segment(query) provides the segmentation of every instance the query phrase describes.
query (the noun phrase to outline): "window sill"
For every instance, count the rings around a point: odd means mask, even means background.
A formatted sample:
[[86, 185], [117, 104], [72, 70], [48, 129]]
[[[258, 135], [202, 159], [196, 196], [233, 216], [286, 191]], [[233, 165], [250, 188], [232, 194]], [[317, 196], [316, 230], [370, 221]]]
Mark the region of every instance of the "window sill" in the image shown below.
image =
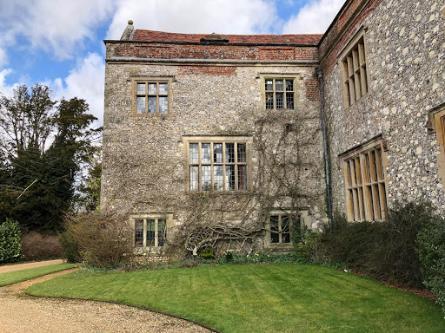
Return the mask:
[[251, 191], [247, 190], [248, 191], [191, 191], [189, 190], [185, 192], [190, 195], [192, 195], [196, 194], [197, 195], [201, 195], [205, 194], [218, 196], [219, 195], [244, 195], [251, 194]]
[[267, 112], [275, 111], [278, 112], [295, 112], [297, 109], [296, 108], [292, 109], [283, 108], [281, 109], [274, 108], [272, 109], [265, 108], [264, 110]]
[[361, 97], [351, 105], [347, 106], [344, 105], [343, 107], [344, 111], [349, 111], [354, 108], [359, 107], [364, 103], [365, 103], [364, 101], [366, 100], [370, 93], [368, 92], [367, 94]]
[[292, 242], [288, 243], [270, 243], [270, 242], [264, 246], [267, 249], [275, 250], [292, 251], [294, 250], [294, 247]]

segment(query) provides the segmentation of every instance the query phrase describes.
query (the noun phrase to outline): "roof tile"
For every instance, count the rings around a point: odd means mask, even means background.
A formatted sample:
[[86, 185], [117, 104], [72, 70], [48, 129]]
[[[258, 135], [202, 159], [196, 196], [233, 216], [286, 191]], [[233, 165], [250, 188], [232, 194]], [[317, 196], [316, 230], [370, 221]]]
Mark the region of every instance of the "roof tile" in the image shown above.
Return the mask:
[[[269, 45], [278, 44], [292, 44], [313, 45], [317, 45], [322, 36], [321, 34], [287, 34], [283, 35], [273, 34], [258, 34], [256, 35], [218, 35], [228, 40], [228, 44], [265, 44]], [[191, 34], [175, 33], [147, 30], [135, 29], [132, 39], [133, 41], [150, 42], [164, 42], [179, 43], [183, 42], [200, 43], [202, 38], [209, 39], [210, 34]]]

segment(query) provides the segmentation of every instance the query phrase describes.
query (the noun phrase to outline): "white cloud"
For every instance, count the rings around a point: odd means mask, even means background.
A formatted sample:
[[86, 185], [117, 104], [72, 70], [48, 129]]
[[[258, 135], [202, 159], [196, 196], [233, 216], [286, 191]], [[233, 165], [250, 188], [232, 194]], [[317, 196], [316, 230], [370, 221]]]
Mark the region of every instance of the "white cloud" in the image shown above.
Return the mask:
[[277, 15], [274, 1], [257, 0], [170, 0], [117, 0], [115, 13], [107, 34], [108, 39], [119, 39], [129, 19], [133, 19], [136, 28], [188, 33], [234, 33], [243, 34], [274, 31], [278, 32], [280, 28], [280, 21]]
[[10, 85], [6, 83], [6, 77], [13, 71], [10, 69], [4, 69], [0, 70], [0, 96], [2, 96], [11, 97], [13, 94], [13, 89], [18, 85], [17, 83]]
[[342, 6], [345, 2], [345, 0], [311, 0], [309, 3], [302, 7], [300, 11], [286, 22], [283, 28], [283, 33], [324, 33]]
[[[65, 59], [71, 57], [72, 53], [79, 44], [87, 38], [95, 39], [96, 37], [93, 32], [111, 13], [113, 9], [113, 4], [106, 0], [78, 0], [74, 1], [56, 0], [0, 0], [0, 32], [0, 47], [10, 46], [14, 44], [17, 38], [21, 37], [34, 48], [41, 49], [51, 52], [59, 59]], [[0, 53], [0, 62], [2, 55]]]
[[103, 121], [104, 77], [104, 66], [103, 57], [96, 53], [89, 53], [82, 61], [78, 63], [76, 67], [70, 71], [69, 75], [65, 79], [57, 78], [51, 82], [49, 82], [49, 85], [54, 92], [56, 98], [59, 99], [63, 98], [67, 99], [76, 97], [85, 99], [89, 105], [91, 113], [98, 118], [97, 125], [102, 125]]

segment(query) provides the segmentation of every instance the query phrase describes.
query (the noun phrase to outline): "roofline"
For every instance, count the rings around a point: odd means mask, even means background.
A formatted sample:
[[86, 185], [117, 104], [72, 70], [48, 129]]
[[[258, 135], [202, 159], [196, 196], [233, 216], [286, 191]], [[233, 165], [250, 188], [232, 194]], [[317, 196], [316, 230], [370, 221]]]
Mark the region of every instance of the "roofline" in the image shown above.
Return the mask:
[[319, 43], [313, 43], [309, 44], [305, 43], [236, 43], [214, 44], [204, 44], [199, 42], [179, 41], [148, 41], [126, 40], [103, 40], [104, 44], [111, 43], [109, 44], [126, 43], [131, 43], [154, 44], [164, 44], [187, 45], [206, 45], [229, 46], [247, 46], [245, 47], [254, 46], [277, 46], [298, 47], [318, 47]]
[[326, 30], [322, 35], [322, 36], [317, 45], [318, 46], [320, 46], [323, 41], [328, 34], [331, 29], [333, 28], [334, 24], [338, 19], [339, 18], [341, 13], [351, 4], [353, 0], [346, 0], [345, 2], [336, 15]]
[[[320, 39], [318, 43], [318, 47], [320, 47], [325, 38], [333, 27], [335, 23], [339, 18], [342, 13], [349, 7], [354, 0], [347, 0], [344, 4], [340, 9], [327, 29]], [[369, 1], [370, 0], [361, 0], [361, 4], [354, 10], [354, 14], [348, 20], [346, 25], [348, 25], [350, 21], [354, 18], [356, 13], [363, 9]], [[345, 30], [343, 27], [342, 32]]]
[[240, 64], [248, 66], [257, 65], [268, 65], [281, 66], [286, 65], [301, 66], [318, 66], [319, 64], [318, 60], [250, 60], [228, 59], [218, 59], [174, 58], [152, 58], [130, 57], [114, 57], [105, 59], [105, 63], [160, 63], [165, 64], [188, 65], [203, 65], [201, 64], [210, 65], [233, 66], [241, 65]]
[[[305, 47], [320, 47], [322, 43], [340, 16], [351, 4], [354, 0], [346, 0], [326, 30], [321, 36], [320, 40], [316, 43], [311, 44], [295, 43], [237, 43], [217, 44], [220, 46], [282, 46]], [[103, 40], [104, 44], [111, 43], [145, 43], [150, 44], [154, 43], [159, 44], [166, 44], [189, 45], [206, 45], [199, 42], [173, 41], [145, 41], [123, 40]], [[370, 0], [362, 0], [362, 3], [368, 2]], [[315, 35], [313, 34], [306, 34], [308, 35]], [[300, 34], [304, 36], [305, 34]]]

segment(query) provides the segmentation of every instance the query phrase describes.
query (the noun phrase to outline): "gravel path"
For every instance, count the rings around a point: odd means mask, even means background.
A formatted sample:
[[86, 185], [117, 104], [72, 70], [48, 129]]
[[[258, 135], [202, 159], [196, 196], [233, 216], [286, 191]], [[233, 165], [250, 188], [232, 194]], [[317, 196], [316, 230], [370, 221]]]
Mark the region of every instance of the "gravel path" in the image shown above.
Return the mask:
[[148, 311], [126, 306], [99, 302], [72, 300], [37, 298], [23, 295], [22, 290], [29, 286], [69, 272], [63, 271], [0, 289], [0, 333], [26, 333], [30, 332], [37, 333], [62, 333], [113, 332], [154, 332], [158, 333], [171, 332], [210, 332], [210, 331], [187, 321]]
[[54, 260], [50, 260], [34, 262], [21, 263], [2, 265], [0, 267], [0, 273], [4, 273], [17, 271], [27, 269], [35, 268], [39, 267], [52, 265], [64, 263], [64, 260], [60, 259], [56, 259]]

